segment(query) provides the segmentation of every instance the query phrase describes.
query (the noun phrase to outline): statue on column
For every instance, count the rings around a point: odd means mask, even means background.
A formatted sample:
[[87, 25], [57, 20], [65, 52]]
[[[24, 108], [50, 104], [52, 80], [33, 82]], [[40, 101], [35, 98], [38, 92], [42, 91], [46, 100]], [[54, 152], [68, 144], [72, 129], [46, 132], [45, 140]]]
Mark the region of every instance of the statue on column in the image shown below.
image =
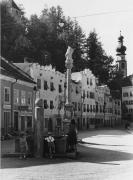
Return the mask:
[[69, 46], [68, 47], [67, 51], [65, 55], [66, 59], [65, 64], [66, 62], [66, 67], [67, 69], [71, 69], [73, 65], [73, 61], [72, 56], [74, 49]]

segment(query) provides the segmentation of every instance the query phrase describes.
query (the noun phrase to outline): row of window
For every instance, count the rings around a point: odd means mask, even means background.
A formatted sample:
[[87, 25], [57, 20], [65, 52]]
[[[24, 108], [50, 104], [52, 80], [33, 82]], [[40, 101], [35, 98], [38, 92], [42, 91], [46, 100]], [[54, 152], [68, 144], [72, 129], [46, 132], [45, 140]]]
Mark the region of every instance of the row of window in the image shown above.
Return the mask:
[[130, 109], [124, 109], [124, 111], [122, 112], [127, 113], [133, 113], [133, 108], [128, 108]]
[[[55, 89], [53, 81], [52, 83], [51, 81], [49, 86], [48, 87], [48, 83], [45, 79], [43, 82], [43, 89], [46, 90], [50, 89], [50, 91], [54, 91]], [[85, 92], [85, 90], [83, 90], [83, 98], [87, 97], [88, 98], [94, 99], [95, 97], [95, 96], [94, 92], [87, 92], [89, 91]], [[41, 79], [37, 79], [37, 88], [40, 89], [41, 89]], [[58, 87], [58, 92], [61, 93], [63, 92], [63, 89], [61, 84], [59, 84]], [[76, 94], [80, 93], [79, 92], [78, 88], [77, 86], [75, 90]], [[66, 87], [66, 85], [64, 82], [64, 87]]]
[[[14, 104], [20, 104], [21, 102], [21, 105], [27, 105], [25, 104], [29, 105], [32, 105], [32, 94], [31, 92], [27, 92], [23, 90], [20, 91], [19, 89], [15, 89], [14, 88], [13, 93], [14, 99], [13, 97], [14, 101]], [[9, 87], [5, 87], [4, 90], [4, 102], [6, 103], [10, 103], [11, 94], [10, 93], [10, 89]]]
[[47, 108], [54, 109], [54, 105], [52, 100], [51, 99], [49, 106], [47, 100], [44, 100], [44, 109], [49, 109]]
[[127, 100], [122, 102], [126, 105], [133, 105], [133, 100], [129, 100], [128, 102]]
[[[54, 91], [55, 90], [54, 83], [52, 82], [50, 82], [50, 87], [48, 86], [48, 82], [45, 80], [44, 79], [43, 85], [43, 89], [46, 90], [50, 89], [50, 91]], [[40, 89], [41, 89], [41, 79], [37, 79], [37, 88]], [[61, 83], [60, 85], [59, 83], [58, 88], [59, 93], [61, 93], [63, 91]], [[65, 84], [64, 85], [65, 87]]]
[[93, 84], [93, 82], [91, 78], [89, 82], [89, 78], [87, 78], [87, 85], [88, 85], [92, 86]]
[[86, 98], [94, 99], [95, 97], [95, 96], [94, 92], [89, 92], [88, 90], [86, 93], [84, 89], [83, 91], [83, 98], [88, 97]]
[[[101, 105], [97, 106], [99, 105], [95, 105], [83, 104], [83, 112], [95, 112], [99, 113], [97, 112], [102, 113], [113, 113], [113, 109], [111, 108], [105, 108], [105, 107]], [[81, 103], [73, 102], [74, 111], [81, 111], [81, 106], [82, 108], [81, 104], [82, 105]], [[116, 110], [115, 108], [115, 113], [116, 115], [120, 115], [120, 110]]]
[[133, 97], [133, 91], [129, 91], [131, 92], [125, 92], [123, 93], [123, 97]]

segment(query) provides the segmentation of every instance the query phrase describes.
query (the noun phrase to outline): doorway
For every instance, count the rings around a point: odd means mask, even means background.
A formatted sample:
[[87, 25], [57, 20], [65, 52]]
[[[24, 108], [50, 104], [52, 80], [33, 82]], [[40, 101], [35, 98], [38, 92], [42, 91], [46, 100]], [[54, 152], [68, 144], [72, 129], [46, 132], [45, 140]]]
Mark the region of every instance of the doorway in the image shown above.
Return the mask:
[[18, 112], [14, 112], [14, 130], [17, 131], [18, 131]]

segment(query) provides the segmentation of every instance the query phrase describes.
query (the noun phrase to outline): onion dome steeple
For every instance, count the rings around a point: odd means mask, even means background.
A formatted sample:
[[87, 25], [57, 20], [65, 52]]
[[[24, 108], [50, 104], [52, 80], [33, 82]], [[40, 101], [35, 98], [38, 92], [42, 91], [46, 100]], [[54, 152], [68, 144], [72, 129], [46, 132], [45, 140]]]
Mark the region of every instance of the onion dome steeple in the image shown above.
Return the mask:
[[127, 47], [123, 45], [123, 40], [124, 38], [121, 34], [121, 30], [120, 32], [120, 36], [118, 38], [118, 43], [119, 43], [117, 48], [116, 49], [117, 55], [116, 53], [117, 56], [122, 55], [127, 55], [125, 54], [126, 48]]
[[122, 76], [123, 74], [123, 77], [126, 77], [127, 75], [127, 62], [125, 58], [126, 52], [125, 54], [126, 50], [126, 46], [123, 45], [123, 41], [124, 37], [121, 35], [121, 31], [120, 34], [120, 35], [118, 39], [118, 43], [119, 43], [117, 48], [116, 49], [117, 55], [116, 53], [117, 57], [117, 61], [116, 61], [118, 66], [117, 66], [119, 71]]

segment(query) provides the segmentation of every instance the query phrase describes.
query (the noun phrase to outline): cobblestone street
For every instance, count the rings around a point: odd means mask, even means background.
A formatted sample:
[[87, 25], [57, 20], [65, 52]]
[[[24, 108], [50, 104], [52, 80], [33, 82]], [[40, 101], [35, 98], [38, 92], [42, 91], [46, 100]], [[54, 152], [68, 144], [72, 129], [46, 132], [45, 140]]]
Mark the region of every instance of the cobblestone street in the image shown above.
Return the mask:
[[129, 180], [133, 179], [133, 171], [132, 173], [133, 165], [133, 134], [128, 132], [124, 130], [98, 130], [96, 131], [90, 131], [80, 132], [78, 137], [82, 139], [82, 143], [78, 145], [79, 155], [77, 159], [67, 158], [57, 158], [50, 160], [46, 158], [39, 159], [31, 158], [24, 160], [20, 160], [17, 158], [2, 158], [2, 167], [1, 172], [2, 176], [2, 180], [62, 180], [89, 180], [87, 179], [94, 180], [92, 179], [101, 180]]

